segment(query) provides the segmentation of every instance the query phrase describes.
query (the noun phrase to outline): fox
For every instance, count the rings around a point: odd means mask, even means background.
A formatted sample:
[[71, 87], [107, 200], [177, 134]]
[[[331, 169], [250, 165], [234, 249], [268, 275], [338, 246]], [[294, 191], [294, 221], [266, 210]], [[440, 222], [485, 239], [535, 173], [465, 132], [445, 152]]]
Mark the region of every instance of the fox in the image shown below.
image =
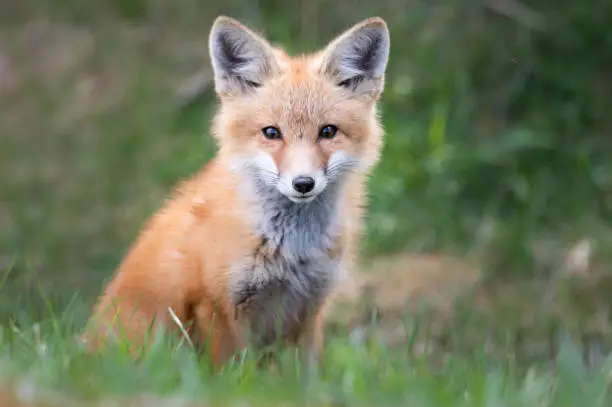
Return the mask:
[[83, 338], [90, 350], [100, 350], [106, 342], [121, 335], [138, 353], [150, 343], [150, 330], [156, 327], [179, 331], [202, 353], [204, 344], [214, 366], [219, 367], [248, 346], [263, 349], [279, 339], [284, 346], [299, 348], [309, 364], [321, 364], [326, 314], [345, 278], [357, 268], [358, 247], [364, 233], [364, 218], [367, 206], [367, 180], [381, 156], [384, 132], [378, 106], [383, 91], [390, 48], [390, 34], [385, 20], [375, 16], [359, 22], [316, 51], [293, 56], [238, 20], [221, 14], [214, 21], [209, 32], [208, 47], [217, 105], [210, 128], [217, 152], [200, 170], [179, 184], [163, 207], [147, 221], [94, 305]]

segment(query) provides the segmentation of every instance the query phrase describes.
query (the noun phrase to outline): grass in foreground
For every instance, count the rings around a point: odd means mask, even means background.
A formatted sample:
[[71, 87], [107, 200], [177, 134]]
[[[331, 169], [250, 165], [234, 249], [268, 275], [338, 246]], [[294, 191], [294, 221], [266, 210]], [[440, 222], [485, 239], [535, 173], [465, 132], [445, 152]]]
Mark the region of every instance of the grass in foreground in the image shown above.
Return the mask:
[[348, 405], [381, 406], [514, 406], [536, 407], [585, 405], [591, 407], [611, 405], [612, 398], [608, 391], [612, 376], [612, 357], [595, 367], [586, 369], [575, 347], [568, 341], [564, 342], [554, 362], [522, 367], [511, 353], [489, 357], [484, 350], [469, 354], [436, 354], [416, 345], [413, 327], [406, 330], [407, 342], [392, 349], [384, 344], [374, 323], [360, 331], [335, 333], [328, 336], [324, 362], [316, 379], [307, 380], [301, 373], [297, 355], [288, 349], [280, 353], [277, 364], [267, 370], [257, 370], [257, 356], [246, 352], [244, 359], [228, 364], [220, 374], [213, 374], [208, 363], [198, 359], [186, 342], [180, 344], [158, 335], [150, 351], [140, 364], [135, 363], [119, 348], [109, 350], [105, 355], [87, 355], [75, 338], [80, 326], [74, 325], [70, 318], [59, 317], [25, 328], [19, 328], [9, 322], [4, 323], [0, 344], [0, 390], [0, 405], [8, 407], [26, 405], [68, 406], [73, 405], [141, 405], [153, 406], [220, 405], [290, 405], [337, 406]]

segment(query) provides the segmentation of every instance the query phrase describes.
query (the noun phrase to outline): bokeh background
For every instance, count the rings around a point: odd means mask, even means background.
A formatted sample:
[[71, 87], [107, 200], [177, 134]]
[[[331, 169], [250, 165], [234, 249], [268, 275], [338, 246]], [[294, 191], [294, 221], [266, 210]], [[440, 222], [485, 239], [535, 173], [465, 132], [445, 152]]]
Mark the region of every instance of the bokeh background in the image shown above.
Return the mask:
[[[517, 344], [535, 337], [547, 341], [560, 325], [601, 349], [610, 338], [612, 213], [612, 1], [479, 0], [352, 0], [90, 0], [0, 0], [0, 272], [0, 317], [23, 325], [42, 319], [53, 305], [54, 312], [70, 309], [76, 321], [82, 321], [105, 279], [109, 277], [146, 219], [158, 208], [179, 180], [199, 169], [215, 152], [208, 130], [215, 103], [206, 43], [212, 20], [221, 13], [235, 17], [293, 52], [313, 51], [359, 20], [376, 14], [386, 19], [391, 31], [391, 55], [381, 111], [387, 134], [383, 157], [370, 182], [371, 202], [362, 254], [366, 286], [389, 316], [402, 295], [424, 296], [455, 326], [485, 338], [485, 330]], [[470, 331], [466, 317], [457, 316], [456, 309], [477, 310], [487, 323]]]

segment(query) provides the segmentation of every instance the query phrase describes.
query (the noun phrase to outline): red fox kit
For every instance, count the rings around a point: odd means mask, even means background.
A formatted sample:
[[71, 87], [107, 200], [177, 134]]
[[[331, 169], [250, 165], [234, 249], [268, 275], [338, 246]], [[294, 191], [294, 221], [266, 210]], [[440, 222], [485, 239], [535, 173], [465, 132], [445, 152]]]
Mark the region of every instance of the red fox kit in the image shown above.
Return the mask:
[[147, 331], [153, 326], [176, 327], [175, 316], [183, 323], [193, 344], [209, 343], [212, 362], [218, 366], [247, 345], [266, 346], [280, 337], [285, 345], [300, 346], [311, 361], [317, 362], [322, 344], [324, 312], [342, 276], [354, 267], [356, 247], [360, 236], [365, 194], [364, 181], [379, 158], [383, 134], [377, 113], [377, 101], [383, 89], [390, 44], [388, 28], [382, 18], [368, 18], [337, 37], [323, 49], [311, 55], [292, 57], [234, 19], [218, 16], [210, 31], [209, 50], [220, 105], [211, 128], [219, 149], [216, 156], [201, 171], [180, 186], [172, 198], [144, 227], [95, 307], [86, 337], [92, 349], [100, 346], [101, 335], [123, 335], [136, 346], [144, 345]]

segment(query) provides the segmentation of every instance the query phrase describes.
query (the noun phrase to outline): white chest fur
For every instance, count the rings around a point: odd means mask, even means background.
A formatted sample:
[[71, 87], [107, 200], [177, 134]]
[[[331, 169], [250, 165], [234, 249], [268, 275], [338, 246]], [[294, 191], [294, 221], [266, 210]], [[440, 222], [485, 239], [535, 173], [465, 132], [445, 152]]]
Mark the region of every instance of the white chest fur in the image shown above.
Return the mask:
[[260, 243], [254, 251], [233, 267], [230, 287], [237, 316], [250, 332], [253, 341], [261, 346], [273, 342], [279, 333], [285, 336], [298, 334], [304, 320], [314, 312], [325, 298], [340, 273], [341, 259], [332, 248], [338, 239], [337, 208], [334, 191], [330, 191], [314, 201], [306, 204], [296, 204], [283, 197], [265, 202], [257, 232], [261, 237]]

